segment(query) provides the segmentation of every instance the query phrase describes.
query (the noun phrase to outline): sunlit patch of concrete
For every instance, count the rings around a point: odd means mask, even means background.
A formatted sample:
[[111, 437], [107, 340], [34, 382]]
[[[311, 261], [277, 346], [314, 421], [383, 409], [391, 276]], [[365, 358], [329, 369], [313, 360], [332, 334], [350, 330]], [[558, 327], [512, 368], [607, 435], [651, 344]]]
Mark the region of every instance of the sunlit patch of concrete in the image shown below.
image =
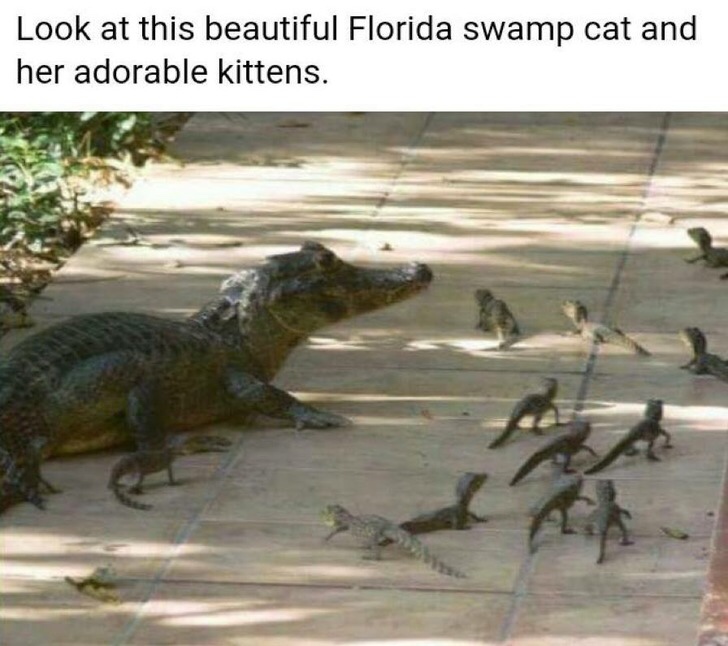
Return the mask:
[[203, 626], [212, 628], [226, 626], [249, 626], [261, 624], [293, 622], [307, 620], [331, 611], [324, 609], [302, 608], [288, 608], [266, 609], [245, 608], [246, 605], [256, 605], [236, 602], [196, 602], [167, 600], [155, 603], [154, 615], [159, 615], [160, 624], [171, 626]]

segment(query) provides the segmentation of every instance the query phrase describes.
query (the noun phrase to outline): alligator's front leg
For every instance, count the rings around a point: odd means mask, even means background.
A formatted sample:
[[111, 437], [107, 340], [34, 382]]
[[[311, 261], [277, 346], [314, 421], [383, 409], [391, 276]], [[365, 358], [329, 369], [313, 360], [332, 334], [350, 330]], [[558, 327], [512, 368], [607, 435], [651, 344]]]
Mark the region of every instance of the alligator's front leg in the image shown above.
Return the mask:
[[[632, 545], [634, 542], [629, 538], [629, 534], [627, 528], [622, 520], [621, 515], [616, 519], [616, 523], [618, 526], [622, 535], [621, 539], [620, 544], [625, 546]], [[624, 511], [623, 509], [619, 512]]]
[[382, 547], [379, 542], [387, 538], [380, 533], [378, 533], [366, 541], [364, 546], [367, 551], [362, 557], [363, 560], [372, 560], [377, 561], [381, 560], [381, 553]]
[[539, 427], [540, 423], [544, 413], [536, 413], [533, 417], [532, 425], [530, 430], [533, 434], [538, 435], [543, 435], [543, 430]]
[[702, 253], [698, 255], [690, 258], [686, 258], [684, 259], [686, 263], [692, 264], [702, 259], [706, 258], [706, 253]]
[[560, 507], [559, 510], [561, 517], [561, 534], [573, 534], [577, 532], [573, 529], [568, 526], [568, 513], [566, 507]]
[[551, 402], [550, 407], [554, 414], [555, 418], [555, 425], [557, 426], [561, 426], [560, 422], [559, 413], [558, 407], [554, 404], [552, 403]]
[[339, 526], [332, 529], [332, 530], [328, 535], [323, 538], [323, 541], [326, 542], [328, 541], [336, 535], [340, 533], [348, 530], [348, 527], [344, 526]]
[[55, 494], [62, 493], [62, 490], [53, 485], [43, 477], [40, 469], [41, 465], [43, 448], [48, 444], [48, 438], [43, 435], [40, 435], [31, 442], [31, 461], [33, 466], [32, 468], [37, 470], [37, 476], [39, 488], [42, 486], [47, 494]]
[[40, 488], [45, 487], [48, 493], [56, 493], [60, 491], [48, 483], [42, 476], [40, 472], [40, 457], [35, 446], [25, 449], [25, 457], [20, 464], [6, 449], [0, 449], [0, 471], [3, 475], [2, 482], [2, 491], [0, 495], [0, 508], [4, 509], [18, 501], [26, 501], [31, 503], [39, 509], [45, 509], [45, 505]]
[[692, 370], [693, 366], [697, 363], [697, 357], [694, 356], [690, 361], [678, 367], [681, 369], [688, 370]]
[[0, 511], [20, 501], [30, 502], [39, 509], [44, 510], [45, 504], [40, 492], [40, 480], [36, 469], [31, 465], [24, 465], [20, 466], [13, 462], [8, 468], [3, 469], [3, 478], [0, 487]]
[[320, 410], [301, 402], [287, 392], [253, 377], [241, 371], [231, 369], [227, 374], [226, 383], [227, 392], [233, 397], [238, 407], [244, 410], [256, 412], [275, 418], [289, 419], [294, 422], [297, 430], [308, 427], [315, 428], [326, 428], [344, 425], [350, 423], [347, 418]]

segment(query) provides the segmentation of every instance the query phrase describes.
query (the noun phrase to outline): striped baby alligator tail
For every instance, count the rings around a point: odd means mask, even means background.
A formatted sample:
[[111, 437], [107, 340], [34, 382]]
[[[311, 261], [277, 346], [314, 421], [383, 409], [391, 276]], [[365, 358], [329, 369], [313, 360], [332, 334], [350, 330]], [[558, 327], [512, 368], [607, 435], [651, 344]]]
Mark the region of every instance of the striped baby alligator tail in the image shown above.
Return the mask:
[[488, 447], [491, 449], [496, 448], [504, 444], [508, 438], [512, 435], [517, 428], [522, 416], [512, 412], [505, 427], [501, 434], [490, 443]]
[[148, 510], [152, 509], [152, 505], [138, 502], [126, 494], [122, 489], [121, 485], [114, 483], [109, 487], [113, 492], [116, 498], [124, 505], [134, 509], [143, 510]]
[[407, 550], [419, 560], [431, 567], [435, 571], [442, 574], [459, 578], [466, 578], [466, 575], [454, 568], [446, 564], [430, 552], [428, 548], [419, 540], [408, 532], [396, 526], [386, 529], [385, 536]]
[[626, 449], [633, 444], [635, 440], [631, 433], [628, 432], [610, 451], [595, 464], [584, 471], [585, 474], [590, 475], [599, 472], [614, 462], [619, 456], [623, 454]]
[[606, 335], [609, 341], [626, 349], [636, 354], [643, 356], [651, 356], [651, 353], [645, 348], [632, 339], [617, 328], [609, 331], [612, 332]]
[[536, 550], [533, 541], [543, 522], [556, 507], [549, 505], [544, 505], [534, 513], [529, 531], [529, 546], [532, 553]]

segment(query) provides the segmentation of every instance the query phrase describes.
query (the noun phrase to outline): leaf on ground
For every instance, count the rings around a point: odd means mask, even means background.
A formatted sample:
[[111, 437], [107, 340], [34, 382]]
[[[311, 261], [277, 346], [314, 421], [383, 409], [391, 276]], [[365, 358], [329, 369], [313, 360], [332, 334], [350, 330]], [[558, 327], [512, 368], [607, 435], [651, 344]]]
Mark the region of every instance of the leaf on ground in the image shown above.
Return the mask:
[[689, 534], [679, 529], [667, 527], [660, 527], [661, 531], [666, 535], [672, 538], [679, 540], [685, 540], [689, 538]]
[[88, 576], [83, 578], [77, 579], [67, 576], [63, 578], [68, 584], [72, 586], [80, 593], [105, 603], [120, 604], [121, 600], [115, 589], [117, 580], [117, 573], [111, 565], [98, 567]]

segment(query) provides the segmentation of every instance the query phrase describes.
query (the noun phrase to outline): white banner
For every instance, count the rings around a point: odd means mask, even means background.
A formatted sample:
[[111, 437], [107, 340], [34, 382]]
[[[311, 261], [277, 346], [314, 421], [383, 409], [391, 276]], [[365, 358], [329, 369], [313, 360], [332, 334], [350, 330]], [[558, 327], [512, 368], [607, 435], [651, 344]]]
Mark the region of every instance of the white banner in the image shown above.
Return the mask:
[[663, 1], [510, 0], [506, 2], [369, 0], [360, 3], [319, 0], [272, 0], [262, 3], [210, 1], [199, 3], [151, 0], [116, 3], [87, 0], [30, 0], [22, 3], [6, 0], [0, 7], [0, 106], [12, 110], [459, 110], [728, 110], [728, 88], [722, 68], [728, 57], [728, 4], [713, 0]]

